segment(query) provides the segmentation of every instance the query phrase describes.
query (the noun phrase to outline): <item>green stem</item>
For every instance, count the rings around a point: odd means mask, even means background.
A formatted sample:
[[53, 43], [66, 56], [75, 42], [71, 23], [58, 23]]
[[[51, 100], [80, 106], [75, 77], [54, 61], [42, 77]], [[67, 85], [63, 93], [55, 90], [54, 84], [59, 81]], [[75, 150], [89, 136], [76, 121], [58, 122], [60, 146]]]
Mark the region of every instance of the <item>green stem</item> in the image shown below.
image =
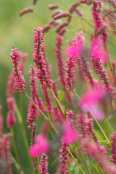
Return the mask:
[[106, 133], [107, 136], [110, 142], [111, 142], [110, 137], [110, 136], [107, 123], [106, 120], [106, 118], [104, 118], [103, 122], [105, 127]]
[[54, 92], [51, 87], [50, 89], [54, 97], [58, 104], [58, 105], [60, 108], [64, 116], [65, 116], [65, 112], [63, 110], [61, 105]]
[[69, 148], [67, 148], [69, 153], [75, 162], [76, 164], [79, 168], [82, 174], [85, 174], [83, 170], [73, 155]]
[[20, 164], [20, 162], [17, 150], [14, 138], [14, 133], [13, 128], [9, 129], [11, 130], [12, 137], [12, 141], [15, 154], [17, 162]]
[[34, 159], [35, 161], [37, 173], [39, 174], [38, 164], [37, 161], [36, 156]]
[[24, 126], [22, 118], [22, 116], [21, 116], [18, 108], [16, 104], [16, 110], [17, 118], [21, 127], [23, 138], [27, 152], [27, 154], [30, 166], [33, 174], [34, 174], [32, 162], [32, 160], [29, 154], [29, 147], [27, 139], [27, 137]]

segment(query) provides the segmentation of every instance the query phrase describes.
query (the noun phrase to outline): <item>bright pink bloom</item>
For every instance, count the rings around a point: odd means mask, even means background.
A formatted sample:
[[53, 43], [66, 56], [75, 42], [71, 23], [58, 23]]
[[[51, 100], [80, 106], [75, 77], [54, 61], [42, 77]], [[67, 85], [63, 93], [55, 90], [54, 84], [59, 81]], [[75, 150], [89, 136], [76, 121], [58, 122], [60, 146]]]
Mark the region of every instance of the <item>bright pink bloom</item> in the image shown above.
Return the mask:
[[101, 37], [97, 37], [93, 39], [91, 43], [90, 51], [90, 55], [92, 55], [92, 57], [96, 57], [100, 60], [101, 60], [102, 63], [106, 63], [108, 61], [108, 57], [104, 48], [103, 43], [104, 45], [102, 38]]
[[19, 54], [16, 48], [15, 50], [13, 45], [13, 47], [11, 55], [13, 66], [13, 71], [15, 78], [15, 87], [17, 88], [18, 92], [23, 92], [24, 94], [26, 86], [24, 85], [25, 83], [24, 77], [23, 77], [22, 73], [19, 68], [19, 61], [18, 63], [19, 58]]
[[40, 149], [38, 145], [39, 144], [34, 144], [30, 147], [29, 154], [30, 152], [30, 156], [35, 157], [39, 155], [40, 153]]
[[47, 158], [48, 158], [46, 154], [43, 153], [42, 157], [41, 158], [39, 169], [39, 172], [42, 174], [48, 174], [48, 165]]
[[103, 119], [104, 116], [102, 111], [98, 108], [98, 104], [100, 104], [106, 95], [106, 93], [103, 86], [102, 85], [98, 85], [97, 87], [96, 85], [96, 88], [89, 90], [86, 94], [81, 97], [81, 100], [80, 105], [81, 109], [85, 112], [91, 111], [91, 112], [95, 118], [99, 120]]
[[71, 144], [74, 143], [77, 139], [78, 138], [78, 134], [77, 130], [76, 130], [73, 128], [71, 128], [70, 123], [67, 121], [66, 121], [63, 126], [64, 129], [62, 130], [64, 130], [62, 138], [63, 142], [67, 144]]
[[38, 144], [42, 154], [43, 151], [44, 153], [48, 153], [49, 150], [49, 146], [47, 141], [45, 137], [43, 137], [45, 136], [41, 134], [37, 136], [37, 144]]
[[81, 55], [82, 51], [84, 47], [84, 37], [80, 36], [83, 34], [82, 30], [79, 34], [77, 33], [76, 32], [76, 36], [74, 40], [73, 39], [73, 44], [69, 45], [66, 50], [67, 57], [71, 57], [76, 58]]
[[49, 146], [47, 141], [44, 135], [41, 134], [37, 136], [36, 139], [36, 144], [34, 144], [31, 146], [29, 151], [31, 156], [34, 157], [35, 157], [41, 154], [42, 153], [48, 153], [49, 149]]

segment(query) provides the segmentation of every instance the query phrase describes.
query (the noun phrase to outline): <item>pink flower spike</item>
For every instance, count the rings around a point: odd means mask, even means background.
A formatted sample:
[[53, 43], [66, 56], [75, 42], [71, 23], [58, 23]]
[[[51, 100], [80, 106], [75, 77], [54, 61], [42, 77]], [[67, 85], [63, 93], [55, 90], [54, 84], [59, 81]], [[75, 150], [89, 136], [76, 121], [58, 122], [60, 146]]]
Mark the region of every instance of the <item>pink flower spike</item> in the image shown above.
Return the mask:
[[38, 145], [39, 144], [34, 144], [30, 147], [29, 152], [31, 157], [37, 157], [40, 153], [40, 149]]

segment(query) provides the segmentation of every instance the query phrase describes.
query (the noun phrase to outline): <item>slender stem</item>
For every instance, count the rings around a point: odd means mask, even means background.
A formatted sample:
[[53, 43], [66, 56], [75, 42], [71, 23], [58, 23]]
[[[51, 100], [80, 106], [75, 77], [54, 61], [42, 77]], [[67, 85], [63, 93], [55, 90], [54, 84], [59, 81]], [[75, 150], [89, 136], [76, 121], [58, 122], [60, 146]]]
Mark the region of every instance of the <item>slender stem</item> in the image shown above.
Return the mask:
[[82, 174], [85, 174], [83, 170], [73, 155], [69, 148], [68, 149], [67, 147], [68, 151], [75, 162], [76, 164], [79, 168]]
[[58, 104], [58, 105], [60, 108], [64, 116], [65, 116], [65, 114], [60, 103], [55, 94], [53, 90], [52, 89], [51, 87], [50, 89], [51, 91]]
[[20, 164], [20, 162], [17, 150], [14, 138], [14, 133], [13, 128], [10, 129], [12, 136], [12, 141], [15, 154], [17, 162]]
[[26, 92], [24, 93], [27, 97], [34, 105], [40, 112], [45, 118], [49, 121], [49, 120], [46, 116], [40, 109], [31, 99]]
[[30, 166], [33, 174], [34, 174], [32, 162], [32, 160], [29, 154], [29, 147], [27, 139], [27, 137], [24, 126], [23, 122], [22, 117], [20, 114], [20, 112], [16, 104], [16, 112], [17, 118], [21, 127], [23, 138], [27, 152], [27, 154]]
[[111, 143], [110, 136], [107, 123], [106, 120], [106, 118], [104, 118], [103, 122], [105, 127], [106, 133], [109, 140]]
[[91, 112], [92, 111], [89, 111], [93, 117], [101, 131], [108, 142], [108, 143], [110, 147], [110, 142], [104, 131], [97, 120], [96, 119]]
[[39, 174], [38, 164], [37, 161], [36, 157], [33, 159], [35, 159], [36, 169], [38, 174]]

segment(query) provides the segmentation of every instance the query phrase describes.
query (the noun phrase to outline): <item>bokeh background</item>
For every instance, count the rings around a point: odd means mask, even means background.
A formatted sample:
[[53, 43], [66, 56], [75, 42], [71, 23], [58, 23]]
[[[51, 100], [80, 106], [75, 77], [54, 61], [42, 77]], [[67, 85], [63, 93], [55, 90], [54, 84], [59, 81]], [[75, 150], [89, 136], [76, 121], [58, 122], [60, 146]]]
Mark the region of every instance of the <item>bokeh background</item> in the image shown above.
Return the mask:
[[[52, 10], [49, 10], [48, 5], [51, 4], [57, 3], [62, 11], [67, 11], [69, 7], [76, 0], [38, 0], [36, 5], [32, 5], [32, 0], [0, 0], [0, 103], [2, 106], [2, 113], [4, 120], [4, 133], [9, 131], [6, 126], [7, 105], [6, 104], [6, 87], [8, 79], [9, 74], [12, 69], [12, 65], [10, 55], [11, 50], [13, 45], [20, 51], [28, 53], [28, 57], [26, 63], [25, 76], [27, 88], [25, 89], [29, 95], [29, 81], [28, 72], [30, 68], [30, 64], [33, 64], [33, 36], [34, 28], [37, 28], [39, 26], [44, 26], [47, 22], [51, 20], [50, 15], [52, 12]], [[91, 6], [88, 7], [84, 5], [78, 8], [83, 12], [83, 18], [77, 17], [74, 13], [72, 16], [72, 21], [67, 29], [67, 33], [64, 35], [63, 48], [64, 50], [68, 40], [72, 39], [77, 32], [83, 31], [85, 38], [85, 46], [87, 50], [89, 48], [90, 40], [90, 35], [94, 30], [94, 25], [92, 19], [91, 10]], [[46, 53], [48, 60], [52, 67], [52, 74], [54, 79], [58, 78], [56, 65], [55, 50], [54, 52], [55, 46], [55, 41], [56, 35], [54, 27], [47, 34], [46, 32], [44, 36], [46, 47]], [[30, 174], [29, 164], [27, 161], [27, 156], [25, 152], [26, 151], [23, 138], [20, 127], [18, 121], [14, 127], [14, 133], [16, 144], [21, 162], [24, 170], [26, 174]], [[16, 91], [16, 100], [17, 104], [21, 110], [22, 116], [25, 122], [25, 128], [27, 135], [29, 144], [30, 142], [30, 132], [27, 128], [26, 120], [28, 105], [28, 101], [23, 94], [18, 94]], [[109, 28], [108, 34], [109, 32], [108, 44], [110, 52], [111, 59], [115, 61], [116, 37]], [[35, 12], [26, 14], [19, 18], [19, 13], [22, 9], [28, 7], [33, 7]], [[77, 82], [77, 91], [81, 92], [80, 90], [81, 84]], [[38, 134], [40, 130], [39, 124], [42, 118], [39, 118], [37, 130]], [[14, 167], [14, 173], [17, 173], [17, 171]], [[12, 148], [13, 155], [15, 156], [13, 150]], [[64, 55], [64, 59], [66, 59], [65, 54]], [[54, 169], [50, 172], [53, 173]], [[64, 20], [66, 19], [61, 19]]]

